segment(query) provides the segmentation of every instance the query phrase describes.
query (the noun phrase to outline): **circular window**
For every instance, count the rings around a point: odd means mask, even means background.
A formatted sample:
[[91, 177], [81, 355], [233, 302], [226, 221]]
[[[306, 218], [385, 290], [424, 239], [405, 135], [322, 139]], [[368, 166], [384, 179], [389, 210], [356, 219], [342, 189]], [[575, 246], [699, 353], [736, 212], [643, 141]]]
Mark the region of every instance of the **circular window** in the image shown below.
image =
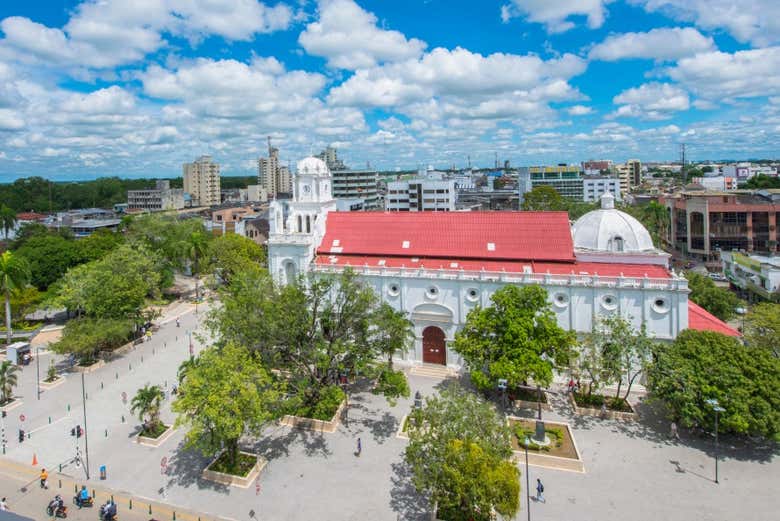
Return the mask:
[[613, 295], [604, 295], [601, 300], [601, 304], [603, 308], [611, 311], [616, 309], [618, 303], [617, 298]]
[[669, 305], [666, 299], [662, 297], [657, 297], [654, 301], [652, 306], [653, 310], [657, 313], [664, 314], [669, 311]]
[[434, 286], [432, 286], [428, 288], [426, 292], [426, 296], [430, 299], [435, 299], [438, 295], [438, 288]]
[[387, 292], [389, 295], [394, 297], [399, 295], [400, 291], [400, 286], [396, 283], [390, 283], [387, 288]]
[[554, 297], [554, 303], [557, 307], [561, 307], [562, 308], [567, 306], [569, 302], [569, 299], [567, 294], [563, 293], [557, 293]]
[[471, 288], [467, 290], [466, 295], [468, 300], [474, 302], [476, 302], [479, 298], [479, 294], [478, 290], [474, 288]]

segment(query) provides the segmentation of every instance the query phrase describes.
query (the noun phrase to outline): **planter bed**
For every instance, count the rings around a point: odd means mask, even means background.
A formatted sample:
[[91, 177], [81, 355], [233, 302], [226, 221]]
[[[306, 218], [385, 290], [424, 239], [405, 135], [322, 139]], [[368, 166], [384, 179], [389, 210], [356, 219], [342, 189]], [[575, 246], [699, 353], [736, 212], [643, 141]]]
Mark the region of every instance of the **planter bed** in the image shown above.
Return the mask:
[[104, 366], [107, 363], [101, 359], [88, 366], [84, 366], [77, 364], [72, 367], [72, 372], [85, 373], [90, 373]]
[[16, 408], [20, 407], [23, 403], [21, 399], [17, 398], [12, 398], [12, 400], [4, 405], [0, 406], [0, 410], [7, 412]]
[[65, 381], [65, 376], [59, 375], [56, 379], [50, 382], [43, 380], [40, 381], [40, 388], [48, 390], [63, 384]]
[[[537, 392], [523, 389], [507, 390], [507, 396], [515, 408], [532, 409], [538, 409], [539, 406], [538, 401]], [[546, 392], [542, 391], [541, 395], [541, 408], [546, 411], [551, 411], [552, 409]]]
[[[532, 439], [528, 451], [528, 459], [529, 465], [578, 472], [585, 472], [584, 465], [569, 425], [565, 423], [548, 421], [544, 421], [546, 433], [551, 439], [550, 445], [540, 448], [534, 444]], [[511, 439], [515, 462], [521, 463], [525, 462], [525, 446], [515, 433], [518, 426], [531, 433], [535, 432], [536, 420], [532, 420], [510, 416], [507, 420], [512, 433]]]
[[159, 436], [155, 437], [146, 436], [139, 434], [137, 437], [137, 443], [147, 446], [154, 447], [158, 447], [170, 438], [175, 431], [173, 425], [169, 425], [171, 426], [166, 426], [165, 430], [162, 431]]
[[[599, 417], [599, 418], [616, 419], [626, 421], [635, 421], [637, 418], [637, 414], [631, 405], [627, 401], [623, 400], [621, 401], [628, 410], [617, 410], [609, 408], [603, 413], [600, 408], [595, 408], [589, 405], [585, 406], [578, 406], [575, 395], [570, 393], [569, 395], [569, 399], [576, 413], [581, 415]], [[594, 395], [610, 400], [612, 397], [604, 397], [600, 395]]]
[[334, 415], [330, 420], [321, 420], [292, 415], [284, 415], [279, 421], [280, 425], [286, 426], [319, 432], [326, 432], [330, 433], [335, 432], [340, 422], [341, 413], [347, 402], [343, 400]]
[[396, 433], [396, 437], [405, 440], [409, 440], [409, 436], [406, 432], [407, 430], [407, 422], [409, 415], [407, 414], [402, 417], [399, 427]]
[[239, 458], [244, 460], [248, 463], [249, 458], [255, 462], [242, 477], [240, 476], [212, 470], [212, 467], [217, 466], [224, 454], [222, 453], [210, 463], [202, 473], [203, 479], [219, 483], [225, 485], [243, 488], [248, 488], [259, 475], [268, 462], [262, 457], [258, 459], [256, 455], [244, 452], [239, 452]]

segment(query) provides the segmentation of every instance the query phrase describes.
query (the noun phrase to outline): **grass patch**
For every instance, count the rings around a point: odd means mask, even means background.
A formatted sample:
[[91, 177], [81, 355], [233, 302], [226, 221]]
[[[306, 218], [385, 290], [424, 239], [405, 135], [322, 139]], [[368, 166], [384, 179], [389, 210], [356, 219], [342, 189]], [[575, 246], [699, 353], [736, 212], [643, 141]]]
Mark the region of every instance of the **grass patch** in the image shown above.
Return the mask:
[[546, 427], [545, 432], [550, 439], [551, 443], [545, 446], [542, 446], [534, 442], [533, 438], [535, 434], [535, 428], [521, 423], [515, 423], [513, 431], [518, 440], [518, 444], [524, 447], [525, 438], [528, 438], [530, 442], [527, 449], [531, 450], [549, 452], [562, 446], [564, 438], [564, 433], [562, 428], [556, 427]]
[[291, 414], [297, 416], [312, 419], [327, 421], [332, 420], [338, 409], [345, 398], [345, 394], [340, 387], [334, 385], [325, 388], [320, 394], [319, 399], [316, 403], [296, 407]]
[[139, 434], [140, 436], [155, 439], [160, 437], [169, 427], [161, 422], [155, 423], [157, 424], [142, 427], [142, 428]]
[[227, 452], [223, 452], [208, 468], [209, 470], [239, 477], [246, 477], [255, 465], [258, 462], [256, 456], [239, 452], [234, 465], [230, 465], [228, 454]]
[[597, 394], [584, 394], [574, 393], [574, 398], [576, 402], [577, 406], [591, 408], [600, 409], [605, 403], [608, 410], [622, 412], [634, 412], [625, 399], [621, 398], [609, 397]]
[[525, 448], [524, 443], [526, 437], [529, 438], [529, 452], [534, 452], [541, 454], [572, 459], [577, 459], [577, 452], [575, 448], [571, 433], [565, 426], [551, 422], [545, 422], [545, 433], [550, 439], [550, 443], [546, 446], [540, 446], [534, 442], [533, 437], [535, 433], [536, 420], [512, 418], [509, 421], [509, 426], [511, 431], [514, 435], [511, 439], [513, 450], [522, 452]]
[[[515, 389], [510, 389], [506, 392], [511, 400], [518, 400], [530, 402], [539, 402], [539, 392], [530, 390], [517, 388]], [[541, 402], [545, 404], [547, 403], [547, 395], [543, 390], [541, 393]]]
[[[33, 331], [39, 328], [43, 323], [39, 321], [35, 322], [24, 321], [20, 321], [12, 324], [12, 328], [11, 328], [13, 332], [26, 332]], [[4, 332], [7, 331], [5, 324], [0, 325], [0, 332]]]

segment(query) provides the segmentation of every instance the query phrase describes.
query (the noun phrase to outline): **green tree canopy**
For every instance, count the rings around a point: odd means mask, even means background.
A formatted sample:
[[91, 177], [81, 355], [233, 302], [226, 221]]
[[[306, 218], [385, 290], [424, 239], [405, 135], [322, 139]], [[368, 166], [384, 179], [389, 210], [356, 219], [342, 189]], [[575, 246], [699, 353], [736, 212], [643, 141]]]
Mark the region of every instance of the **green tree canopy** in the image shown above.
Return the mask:
[[447, 519], [468, 520], [489, 520], [492, 508], [506, 518], [512, 518], [518, 510], [520, 486], [518, 471], [509, 459], [512, 453], [509, 428], [490, 404], [458, 386], [449, 386], [440, 395], [427, 398], [423, 408], [414, 410], [409, 417], [407, 428], [410, 440], [405, 452], [405, 460], [411, 469], [413, 483], [418, 492], [425, 494], [439, 507], [439, 512], [447, 512]]
[[207, 254], [210, 268], [220, 280], [226, 283], [230, 283], [233, 277], [239, 272], [257, 269], [266, 265], [266, 254], [263, 248], [250, 239], [233, 233], [229, 233], [214, 239], [210, 242]]
[[9, 207], [4, 204], [0, 205], [0, 228], [3, 232], [3, 238], [7, 239], [11, 230], [15, 227], [17, 221], [16, 217], [16, 213], [13, 209]]
[[204, 455], [213, 456], [225, 448], [231, 465], [235, 465], [238, 457], [240, 439], [243, 435], [258, 432], [263, 425], [277, 417], [281, 395], [276, 384], [257, 358], [246, 349], [229, 342], [220, 349], [212, 347], [201, 352], [196, 363], [190, 366], [182, 383], [178, 397], [172, 408], [179, 415], [175, 424], [189, 426], [186, 437], [187, 446], [198, 448]]
[[5, 360], [0, 363], [0, 405], [4, 405], [13, 399], [13, 391], [18, 382], [18, 376], [19, 366], [15, 365], [9, 360]]
[[556, 318], [547, 299], [547, 291], [537, 285], [520, 287], [508, 285], [495, 292], [491, 298], [492, 305], [485, 308], [478, 307], [470, 311], [463, 329], [456, 334], [453, 348], [462, 356], [476, 386], [484, 391], [495, 389], [499, 379], [506, 379], [511, 387], [532, 381], [546, 387], [552, 380], [554, 367], [568, 365], [576, 339], [574, 335], [558, 326]]
[[763, 349], [772, 354], [776, 357], [780, 357], [780, 304], [768, 303], [761, 303], [752, 307], [752, 308], [745, 318], [745, 329], [744, 333], [747, 343], [750, 348], [754, 348]]
[[743, 186], [749, 189], [775, 189], [780, 188], [780, 178], [773, 176], [769, 176], [765, 174], [758, 174], [747, 180], [748, 181]]
[[130, 412], [138, 415], [139, 419], [143, 422], [146, 430], [153, 431], [160, 423], [160, 409], [165, 395], [159, 385], [153, 385], [147, 384], [142, 388], [138, 389], [131, 402]]
[[35, 236], [26, 241], [23, 246], [16, 250], [18, 254], [26, 259], [31, 268], [31, 283], [43, 292], [64, 275], [69, 268], [79, 264], [79, 257], [75, 241], [56, 234], [48, 233], [45, 235]]
[[62, 337], [49, 346], [52, 351], [61, 354], [73, 354], [83, 366], [95, 362], [98, 354], [101, 350], [112, 350], [128, 342], [133, 332], [133, 320], [125, 319], [84, 317], [68, 321], [65, 326]]
[[665, 206], [655, 201], [641, 205], [623, 205], [620, 209], [631, 215], [643, 224], [650, 234], [656, 247], [661, 248], [661, 238], [670, 225], [669, 211]]
[[12, 322], [11, 299], [12, 292], [23, 289], [26, 285], [30, 277], [30, 270], [26, 260], [15, 254], [9, 251], [0, 254], [0, 291], [3, 295], [5, 300], [6, 336], [6, 342], [10, 344], [13, 336], [12, 329]]
[[568, 209], [567, 201], [551, 186], [545, 185], [540, 185], [535, 187], [523, 196], [522, 210], [529, 211], [564, 211]]
[[684, 330], [672, 344], [655, 344], [655, 362], [648, 370], [648, 382], [653, 396], [666, 403], [674, 419], [686, 426], [695, 426], [711, 430], [714, 423], [714, 412], [705, 400], [716, 399], [725, 410], [719, 417], [719, 431], [742, 434], [759, 435], [776, 440], [780, 439], [780, 395], [777, 384], [780, 380], [780, 360], [765, 350], [745, 348], [737, 339], [712, 332]]
[[691, 293], [689, 294], [689, 298], [706, 310], [720, 319], [725, 321], [734, 317], [736, 308], [740, 307], [742, 301], [731, 291], [725, 288], [718, 287], [709, 277], [695, 272], [690, 271], [685, 273]]

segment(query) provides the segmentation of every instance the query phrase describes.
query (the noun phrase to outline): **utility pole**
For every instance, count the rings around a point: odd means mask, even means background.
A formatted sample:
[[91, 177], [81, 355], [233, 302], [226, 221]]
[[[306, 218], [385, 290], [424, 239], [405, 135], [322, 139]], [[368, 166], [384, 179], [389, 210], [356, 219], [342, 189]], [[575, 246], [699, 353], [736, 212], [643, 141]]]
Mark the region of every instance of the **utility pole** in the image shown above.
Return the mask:
[[[88, 442], [87, 413], [86, 415], [86, 404], [85, 381], [84, 374], [82, 371], [82, 390], [83, 412], [84, 425], [85, 447], [86, 462], [85, 467], [87, 481], [89, 479], [90, 471], [89, 463]], [[78, 442], [78, 436], [77, 438], [77, 444]]]
[[40, 393], [41, 395], [40, 386], [40, 369], [39, 348], [36, 348], [36, 371], [37, 379], [36, 377], [37, 393], [37, 400], [40, 400]]
[[683, 185], [687, 184], [687, 181], [685, 169], [686, 159], [685, 160], [686, 150], [686, 143], [681, 143], [680, 147], [681, 163], [681, 173]]

